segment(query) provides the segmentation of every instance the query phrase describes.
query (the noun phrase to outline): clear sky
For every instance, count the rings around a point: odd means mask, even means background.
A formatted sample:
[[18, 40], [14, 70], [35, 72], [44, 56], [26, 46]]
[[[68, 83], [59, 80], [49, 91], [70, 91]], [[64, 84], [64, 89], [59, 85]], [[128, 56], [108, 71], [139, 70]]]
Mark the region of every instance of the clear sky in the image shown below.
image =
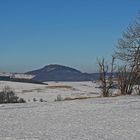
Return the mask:
[[96, 57], [105, 57], [109, 59], [113, 52], [117, 43], [118, 38], [120, 38], [122, 33], [130, 23], [134, 21], [137, 14], [140, 9], [140, 0], [0, 0], [0, 71], [13, 72], [24, 72], [30, 70], [36, 69], [49, 64], [60, 64], [73, 67], [78, 69], [84, 72], [95, 72], [96, 68]]

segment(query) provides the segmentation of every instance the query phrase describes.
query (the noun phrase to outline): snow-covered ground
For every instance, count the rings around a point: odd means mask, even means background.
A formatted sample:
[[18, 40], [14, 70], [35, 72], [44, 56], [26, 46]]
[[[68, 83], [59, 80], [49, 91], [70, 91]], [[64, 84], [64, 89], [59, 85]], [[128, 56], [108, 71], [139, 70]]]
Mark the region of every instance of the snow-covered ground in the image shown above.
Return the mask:
[[39, 101], [40, 97], [41, 98], [49, 102], [55, 101], [54, 100], [58, 97], [56, 96], [61, 95], [62, 98], [71, 97], [77, 97], [86, 96], [88, 97], [99, 96], [100, 89], [95, 87], [99, 87], [98, 86], [96, 83], [88, 82], [48, 82], [48, 85], [31, 84], [27, 83], [10, 82], [0, 81], [0, 90], [1, 90], [6, 86], [10, 86], [15, 92], [19, 97], [23, 97], [27, 102], [30, 101], [30, 102], [34, 100], [32, 99], [35, 98]]
[[23, 79], [31, 79], [35, 76], [33, 75], [20, 73], [12, 73], [0, 72], [0, 76], [6, 76], [7, 77], [8, 76], [12, 78]]
[[[28, 102], [24, 104], [0, 104], [0, 140], [140, 140], [140, 96], [122, 96], [106, 98], [93, 98], [84, 100], [64, 101], [58, 102], [54, 102], [54, 98], [59, 94], [69, 96], [78, 96], [82, 93], [87, 96], [97, 96], [96, 92], [99, 93], [99, 89], [94, 87], [99, 86], [95, 83], [87, 82], [64, 82], [59, 83], [49, 82], [49, 86], [54, 86], [49, 88], [45, 85], [37, 85], [21, 83], [7, 82], [1, 82], [0, 85], [1, 90], [4, 85], [9, 85], [15, 90], [17, 94], [23, 97], [30, 98], [45, 98], [49, 102]], [[55, 86], [61, 86], [67, 85], [67, 88], [55, 88]], [[73, 88], [68, 88], [69, 85]]]

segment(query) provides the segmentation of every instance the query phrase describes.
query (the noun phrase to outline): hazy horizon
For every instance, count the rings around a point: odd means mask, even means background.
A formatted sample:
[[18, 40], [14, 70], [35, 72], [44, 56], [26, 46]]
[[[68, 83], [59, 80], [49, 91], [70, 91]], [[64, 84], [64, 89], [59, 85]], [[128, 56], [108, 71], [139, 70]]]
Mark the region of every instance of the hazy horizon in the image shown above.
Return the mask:
[[138, 0], [133, 1], [125, 0], [109, 0], [105, 1], [97, 0], [72, 0], [68, 1], [64, 0], [53, 0], [49, 1], [45, 0], [37, 1], [39, 0], [26, 0], [22, 1], [16, 0], [5, 0], [0, 2], [0, 15], [1, 19], [0, 26], [0, 72], [24, 72], [40, 68], [46, 65], [53, 64], [58, 64], [67, 66], [72, 67], [79, 70], [83, 72], [96, 72], [96, 58], [104, 57], [108, 60], [110, 59], [118, 40], [129, 24], [133, 23], [136, 17], [139, 10], [140, 1]]

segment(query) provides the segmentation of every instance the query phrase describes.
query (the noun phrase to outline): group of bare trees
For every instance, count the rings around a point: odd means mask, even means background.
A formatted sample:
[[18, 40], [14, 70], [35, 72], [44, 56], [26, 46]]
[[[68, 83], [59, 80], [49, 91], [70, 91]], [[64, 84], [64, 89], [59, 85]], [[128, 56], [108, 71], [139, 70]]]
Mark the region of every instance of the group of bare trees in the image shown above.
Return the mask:
[[[97, 60], [98, 66], [99, 66], [100, 80], [102, 88], [102, 96], [111, 96], [110, 91], [112, 87], [113, 83], [113, 73], [115, 72], [117, 75], [116, 79], [117, 81], [118, 88], [121, 94], [123, 95], [132, 94], [134, 87], [134, 86], [138, 85], [138, 81], [140, 76], [140, 13], [139, 13], [134, 24], [129, 26], [126, 30], [127, 31], [123, 32], [122, 36], [118, 41], [117, 49], [113, 56], [113, 59], [111, 64], [108, 64], [106, 63], [104, 58], [100, 59], [102, 60]], [[121, 66], [118, 65], [115, 69], [114, 66], [114, 60], [117, 59], [120, 61], [121, 61]], [[139, 94], [140, 92], [140, 90], [136, 90], [138, 91]], [[140, 89], [139, 87], [136, 89]], [[109, 69], [110, 66], [110, 71]]]

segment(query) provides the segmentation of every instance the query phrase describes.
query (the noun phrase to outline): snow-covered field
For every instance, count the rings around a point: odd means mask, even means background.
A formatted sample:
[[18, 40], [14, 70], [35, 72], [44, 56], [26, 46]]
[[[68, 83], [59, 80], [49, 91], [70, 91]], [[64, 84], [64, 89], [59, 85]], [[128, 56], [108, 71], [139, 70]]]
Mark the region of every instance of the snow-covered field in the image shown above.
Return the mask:
[[[94, 87], [97, 87], [96, 83], [88, 82], [63, 82], [59, 83], [49, 82], [49, 86], [43, 85], [37, 85], [21, 83], [11, 82], [0, 82], [0, 90], [6, 85], [8, 85], [15, 90], [16, 94], [26, 99], [28, 103], [22, 104], [0, 104], [0, 140], [140, 140], [140, 96], [122, 96], [106, 98], [94, 98], [83, 100], [64, 101], [58, 102], [53, 102], [59, 93], [62, 97], [93, 96], [98, 96], [99, 89]], [[48, 101], [46, 102], [36, 102], [30, 101], [34, 98], [42, 98]]]
[[54, 101], [57, 97], [59, 95], [61, 95], [62, 98], [71, 97], [75, 97], [88, 96], [86, 97], [98, 96], [100, 91], [101, 90], [95, 87], [99, 86], [95, 84], [97, 83], [87, 82], [46, 82], [49, 84], [47, 85], [31, 84], [27, 83], [9, 82], [0, 81], [0, 90], [1, 90], [6, 86], [10, 86], [15, 92], [19, 97], [23, 97], [28, 103], [28, 101], [32, 102], [33, 100], [33, 98], [35, 98], [39, 101], [40, 98], [44, 99], [46, 101], [50, 102]]

